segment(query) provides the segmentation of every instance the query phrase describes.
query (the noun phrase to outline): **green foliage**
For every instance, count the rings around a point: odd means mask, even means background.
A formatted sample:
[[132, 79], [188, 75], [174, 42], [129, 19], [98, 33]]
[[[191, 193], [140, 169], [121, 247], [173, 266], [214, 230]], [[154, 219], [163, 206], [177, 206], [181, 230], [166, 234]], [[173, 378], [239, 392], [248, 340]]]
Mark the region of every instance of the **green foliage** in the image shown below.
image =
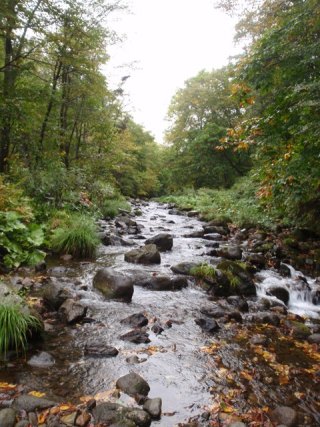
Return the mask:
[[198, 266], [194, 267], [190, 270], [190, 274], [193, 276], [194, 276], [199, 279], [207, 279], [211, 280], [215, 278], [216, 276], [216, 272], [213, 266], [204, 263]]
[[50, 248], [54, 250], [55, 252], [69, 254], [78, 258], [91, 258], [95, 256], [97, 248], [100, 242], [97, 233], [97, 228], [93, 220], [89, 216], [77, 214], [72, 214], [55, 229], [53, 230], [53, 234], [50, 243]]
[[171, 203], [175, 203], [181, 208], [191, 208], [198, 211], [208, 220], [217, 220], [225, 222], [231, 222], [242, 227], [260, 225], [267, 228], [273, 228], [276, 224], [278, 215], [277, 212], [267, 212], [264, 206], [256, 195], [260, 185], [249, 176], [239, 179], [231, 189], [224, 190], [200, 189], [196, 191], [193, 190], [185, 191], [182, 195], [162, 197], [160, 200]]
[[21, 350], [25, 352], [28, 338], [32, 331], [41, 329], [41, 322], [35, 316], [25, 313], [22, 307], [18, 305], [6, 305], [0, 304], [0, 355], [5, 356], [9, 349], [14, 349], [17, 354]]
[[103, 204], [100, 209], [103, 218], [113, 218], [119, 214], [119, 209], [130, 211], [130, 205], [124, 200], [116, 199], [113, 199], [109, 200], [105, 200]]

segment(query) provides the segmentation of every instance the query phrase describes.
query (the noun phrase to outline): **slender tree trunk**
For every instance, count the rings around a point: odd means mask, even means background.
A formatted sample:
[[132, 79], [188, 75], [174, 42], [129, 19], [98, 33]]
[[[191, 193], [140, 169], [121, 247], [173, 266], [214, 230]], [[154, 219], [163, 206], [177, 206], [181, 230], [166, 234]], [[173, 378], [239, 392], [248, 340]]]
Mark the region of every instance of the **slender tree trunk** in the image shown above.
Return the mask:
[[69, 66], [63, 65], [62, 68], [62, 95], [60, 111], [60, 154], [65, 164], [66, 168], [70, 167], [69, 166], [69, 152], [67, 140], [67, 129], [68, 125], [67, 120], [68, 115], [69, 97], [69, 93], [71, 80], [69, 72]]
[[48, 123], [51, 112], [53, 107], [55, 94], [56, 93], [58, 81], [60, 77], [61, 73], [62, 64], [60, 60], [61, 59], [57, 59], [54, 70], [52, 82], [51, 92], [49, 100], [44, 118], [41, 128], [38, 146], [38, 150], [36, 158], [36, 164], [38, 164], [42, 156], [43, 150], [44, 141]]

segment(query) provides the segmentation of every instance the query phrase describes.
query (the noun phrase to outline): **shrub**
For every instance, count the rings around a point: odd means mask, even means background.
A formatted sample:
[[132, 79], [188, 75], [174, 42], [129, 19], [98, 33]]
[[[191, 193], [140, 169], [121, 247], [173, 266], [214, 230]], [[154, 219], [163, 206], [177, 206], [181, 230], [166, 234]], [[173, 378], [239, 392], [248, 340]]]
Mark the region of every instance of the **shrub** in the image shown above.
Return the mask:
[[130, 205], [125, 200], [117, 199], [113, 199], [109, 200], [105, 200], [104, 204], [103, 205], [100, 209], [103, 218], [113, 218], [119, 214], [119, 210], [121, 209], [130, 211]]
[[95, 256], [97, 248], [100, 242], [97, 232], [96, 226], [93, 220], [89, 217], [85, 215], [74, 214], [70, 216], [55, 229], [52, 236], [50, 244], [51, 249], [58, 253], [66, 253], [79, 258], [91, 258]]
[[37, 330], [41, 329], [41, 322], [36, 317], [24, 312], [23, 311], [21, 306], [17, 305], [1, 305], [0, 306], [0, 355], [6, 356], [7, 350], [14, 349], [16, 353], [21, 350], [25, 352], [28, 338], [28, 335], [31, 335], [32, 330]]

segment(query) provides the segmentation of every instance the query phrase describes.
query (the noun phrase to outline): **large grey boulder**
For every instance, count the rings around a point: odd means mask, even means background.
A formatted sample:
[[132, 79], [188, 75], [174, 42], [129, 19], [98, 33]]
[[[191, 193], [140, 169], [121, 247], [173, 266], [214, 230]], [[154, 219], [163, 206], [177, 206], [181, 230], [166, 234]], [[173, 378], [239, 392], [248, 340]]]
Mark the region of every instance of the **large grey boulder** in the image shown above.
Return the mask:
[[106, 299], [114, 300], [118, 300], [126, 302], [130, 302], [134, 291], [133, 283], [131, 279], [123, 274], [116, 271], [110, 268], [104, 268], [97, 272], [93, 279], [93, 287], [99, 290], [103, 294]]
[[235, 245], [231, 246], [221, 247], [217, 252], [218, 256], [231, 260], [241, 260], [242, 256], [242, 249], [238, 246]]
[[59, 313], [62, 318], [69, 324], [75, 323], [75, 322], [79, 321], [85, 317], [87, 312], [87, 307], [84, 306], [79, 302], [72, 299], [67, 299], [61, 306], [59, 309]]
[[293, 409], [289, 407], [285, 406], [278, 406], [270, 413], [270, 417], [272, 421], [278, 424], [283, 424], [287, 426], [288, 427], [293, 427], [297, 425], [297, 412]]
[[151, 419], [148, 413], [141, 409], [135, 408], [128, 408], [116, 403], [109, 402], [105, 402], [98, 405], [92, 410], [95, 422], [97, 425], [100, 424], [116, 427], [149, 427], [151, 423]]
[[150, 390], [150, 386], [149, 385], [141, 376], [134, 372], [132, 372], [128, 374], [119, 378], [116, 383], [116, 387], [125, 393], [129, 395], [135, 397], [133, 396], [138, 395], [147, 396]]
[[151, 417], [155, 419], [159, 419], [161, 415], [162, 405], [162, 399], [160, 398], [156, 398], [152, 399], [147, 399], [143, 406], [143, 409], [150, 414]]
[[151, 238], [146, 240], [145, 244], [154, 244], [156, 245], [158, 250], [161, 251], [168, 251], [172, 249], [173, 243], [173, 238], [171, 234], [165, 233], [161, 233]]
[[172, 266], [171, 269], [174, 273], [184, 275], [190, 275], [190, 271], [194, 268], [201, 264], [199, 264], [191, 262], [182, 262], [182, 263]]
[[71, 292], [60, 284], [52, 281], [50, 281], [43, 287], [42, 287], [40, 292], [42, 297], [43, 297], [45, 303], [51, 308], [55, 310], [58, 310], [59, 308], [65, 301], [73, 296]]
[[161, 257], [156, 245], [154, 244], [149, 244], [145, 246], [131, 251], [130, 251], [125, 254], [125, 261], [132, 263], [139, 264], [149, 265], [152, 264], [160, 264], [161, 262]]

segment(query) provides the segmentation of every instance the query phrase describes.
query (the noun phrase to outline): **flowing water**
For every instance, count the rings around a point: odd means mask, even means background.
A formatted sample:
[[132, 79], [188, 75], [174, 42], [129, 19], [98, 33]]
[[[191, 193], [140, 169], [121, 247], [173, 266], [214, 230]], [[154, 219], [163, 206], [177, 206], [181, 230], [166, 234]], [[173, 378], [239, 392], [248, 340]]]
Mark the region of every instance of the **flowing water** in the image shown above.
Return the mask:
[[[255, 364], [246, 344], [234, 337], [239, 333], [238, 324], [222, 330], [216, 338], [202, 332], [194, 319], [200, 316], [200, 307], [208, 304], [208, 295], [191, 281], [188, 288], [174, 292], [158, 292], [135, 286], [132, 303], [128, 304], [106, 300], [92, 288], [92, 278], [98, 269], [108, 266], [127, 274], [138, 271], [159, 274], [173, 275], [169, 267], [184, 261], [201, 262], [211, 262], [213, 258], [205, 255], [207, 242], [200, 238], [186, 238], [185, 234], [202, 229], [203, 223], [196, 218], [169, 214], [166, 206], [151, 202], [142, 207], [143, 215], [134, 219], [142, 226], [142, 236], [147, 238], [162, 232], [172, 233], [174, 244], [172, 251], [161, 253], [161, 265], [144, 266], [126, 263], [123, 254], [132, 248], [117, 246], [102, 247], [96, 262], [64, 263], [62, 268], [52, 267], [51, 273], [55, 280], [63, 283], [79, 296], [83, 304], [89, 307], [88, 315], [93, 321], [89, 323], [82, 323], [61, 329], [59, 333], [50, 334], [37, 350], [44, 350], [52, 354], [55, 359], [55, 365], [49, 369], [32, 368], [25, 363], [11, 367], [0, 373], [0, 379], [28, 384], [29, 388], [45, 392], [48, 396], [53, 395], [62, 397], [67, 401], [77, 402], [81, 396], [92, 396], [112, 389], [117, 379], [131, 371], [138, 372], [150, 385], [149, 397], [161, 397], [163, 401], [163, 414], [161, 420], [152, 422], [154, 426], [173, 426], [205, 411], [212, 405], [216, 393], [226, 393], [229, 388], [236, 389], [240, 371]], [[300, 377], [296, 379], [294, 387], [289, 386], [285, 393], [278, 385], [273, 387], [263, 381], [263, 375], [267, 376], [267, 368], [261, 364], [261, 377], [242, 387], [237, 408], [242, 411], [250, 409], [253, 405], [259, 406], [280, 404], [297, 389], [306, 389], [306, 380]], [[134, 344], [120, 340], [119, 336], [127, 332], [130, 328], [120, 323], [120, 319], [141, 311], [148, 317], [150, 326], [157, 319], [163, 324], [170, 319], [173, 325], [158, 336], [149, 331], [151, 344]], [[119, 356], [112, 358], [96, 358], [84, 356], [83, 349], [86, 343], [99, 341], [111, 345], [119, 349]], [[289, 288], [296, 278], [284, 279], [274, 271], [261, 271], [257, 280], [259, 295], [263, 296], [270, 282]], [[290, 309], [295, 312], [319, 315], [319, 307], [298, 299], [296, 293], [290, 291]], [[218, 359], [202, 351], [203, 345], [223, 342]], [[136, 354], [142, 363], [132, 365], [127, 363], [126, 358]], [[314, 417], [311, 402], [305, 404], [304, 412]], [[124, 236], [128, 240], [132, 238], [136, 248], [145, 241], [136, 239], [132, 236]], [[233, 384], [225, 376], [226, 369], [234, 373]], [[127, 404], [134, 403], [121, 394], [121, 401]], [[112, 230], [113, 225], [102, 223], [103, 228]], [[310, 360], [305, 360], [306, 366], [311, 364]]]

